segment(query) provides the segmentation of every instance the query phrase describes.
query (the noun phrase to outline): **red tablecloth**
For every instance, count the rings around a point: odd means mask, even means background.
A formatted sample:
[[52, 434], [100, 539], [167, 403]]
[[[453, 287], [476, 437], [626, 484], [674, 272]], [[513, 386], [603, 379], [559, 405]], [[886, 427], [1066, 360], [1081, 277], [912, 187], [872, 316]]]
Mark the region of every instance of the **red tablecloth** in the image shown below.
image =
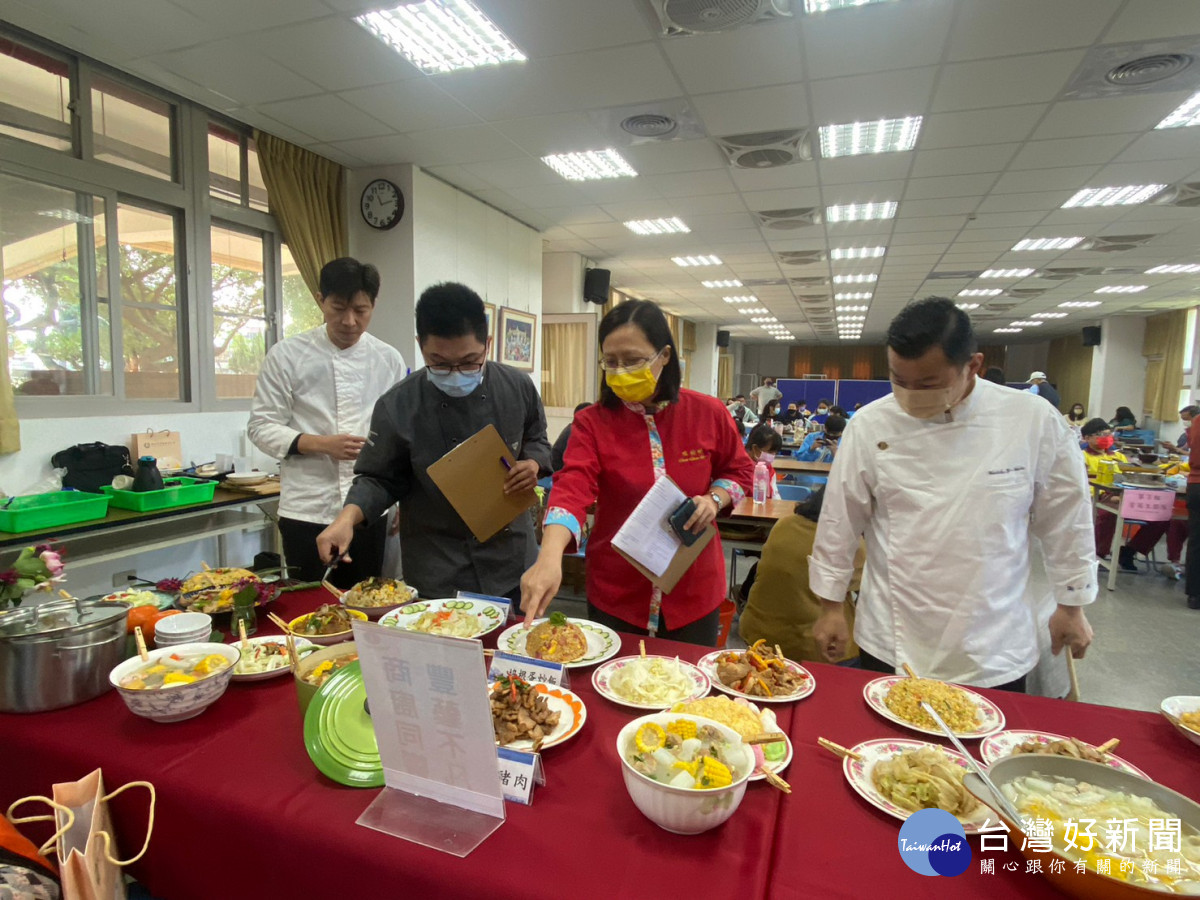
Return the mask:
[[[867, 673], [816, 665], [816, 694], [799, 704], [775, 707], [795, 746], [795, 759], [784, 774], [795, 790], [788, 798], [764, 784], [752, 784], [740, 809], [723, 828], [690, 838], [668, 834], [641, 816], [627, 796], [613, 746], [618, 729], [635, 714], [598, 696], [590, 685], [590, 669], [575, 672], [572, 687], [587, 703], [588, 723], [575, 739], [544, 754], [547, 780], [530, 807], [508, 804], [506, 824], [463, 861], [356, 825], [354, 821], [378, 791], [344, 788], [318, 773], [303, 748], [301, 719], [291, 678], [232, 684], [222, 699], [195, 720], [163, 726], [131, 715], [115, 691], [75, 708], [30, 716], [0, 716], [0, 803], [47, 790], [53, 782], [76, 780], [99, 765], [109, 786], [143, 778], [154, 782], [160, 792], [156, 831], [148, 854], [131, 872], [166, 900], [255, 898], [363, 897], [395, 892], [462, 897], [621, 897], [702, 891], [710, 897], [858, 897], [884, 890], [898, 896], [1052, 896], [1036, 875], [1002, 872], [1001, 863], [1018, 857], [998, 854], [995, 876], [979, 875], [978, 864], [957, 879], [925, 878], [906, 869], [895, 850], [898, 824], [861, 800], [842, 779], [840, 761], [815, 745], [818, 734], [849, 746], [861, 740], [907, 734], [868, 710], [860, 695]], [[1150, 714], [993, 693], [1012, 727], [1041, 727], [1098, 742], [1115, 735], [1123, 740], [1120, 752], [1162, 782], [1193, 797], [1200, 796], [1200, 775], [1181, 764], [1195, 750], [1164, 721]], [[114, 802], [116, 823], [125, 851], [141, 840], [145, 802], [131, 793]], [[314, 608], [326, 598], [321, 592], [285, 595], [274, 606], [285, 619]], [[705, 648], [650, 640], [648, 648], [695, 661]], [[624, 639], [623, 653], [636, 653], [636, 639]]]

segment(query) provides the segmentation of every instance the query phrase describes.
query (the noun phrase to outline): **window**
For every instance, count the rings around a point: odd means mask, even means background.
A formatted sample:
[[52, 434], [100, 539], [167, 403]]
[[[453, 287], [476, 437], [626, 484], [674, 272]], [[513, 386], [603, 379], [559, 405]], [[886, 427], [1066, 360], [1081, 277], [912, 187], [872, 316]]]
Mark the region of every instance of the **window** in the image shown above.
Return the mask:
[[67, 62], [0, 36], [0, 98], [0, 133], [35, 143], [53, 150], [69, 151], [73, 149], [70, 106], [70, 74]]
[[128, 398], [179, 400], [182, 396], [180, 377], [180, 325], [176, 244], [176, 218], [174, 214], [144, 208], [121, 202], [117, 209], [117, 229], [121, 317], [125, 393]]
[[286, 244], [281, 244], [282, 269], [283, 333], [285, 338], [314, 328], [323, 322], [323, 316], [312, 294], [308, 289], [294, 261]]
[[264, 240], [262, 235], [245, 233], [215, 224], [211, 229], [213, 333], [216, 396], [220, 399], [253, 398], [256, 378], [268, 347], [268, 321], [266, 303]]
[[253, 139], [237, 128], [216, 122], [208, 122], [209, 173], [209, 193], [212, 198], [266, 212], [268, 211], [267, 191], [259, 163], [257, 149]]
[[110, 317], [108, 303], [98, 303], [91, 271], [97, 267], [90, 259], [103, 260], [107, 252], [104, 224], [104, 201], [99, 198], [0, 174], [0, 208], [5, 212], [0, 224], [0, 257], [3, 261], [3, 306], [7, 329], [10, 372], [15, 392], [25, 395], [78, 395], [112, 393]]
[[174, 111], [172, 105], [123, 83], [96, 74], [92, 81], [91, 97], [93, 153], [95, 159], [124, 167], [151, 176], [173, 180], [175, 175], [173, 128]]

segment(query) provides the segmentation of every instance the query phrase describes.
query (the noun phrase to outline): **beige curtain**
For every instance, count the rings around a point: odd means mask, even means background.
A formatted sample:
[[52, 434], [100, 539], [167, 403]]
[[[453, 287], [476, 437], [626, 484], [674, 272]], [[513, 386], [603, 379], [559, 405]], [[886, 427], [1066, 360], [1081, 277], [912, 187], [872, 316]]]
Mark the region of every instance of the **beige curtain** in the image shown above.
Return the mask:
[[588, 339], [588, 323], [543, 324], [542, 363], [542, 402], [547, 407], [573, 407], [580, 403], [597, 399], [586, 395], [587, 375], [589, 366], [594, 364], [594, 351]]
[[1175, 310], [1147, 318], [1142, 353], [1147, 360], [1144, 400], [1144, 411], [1152, 418], [1161, 421], [1174, 421], [1177, 417], [1180, 393], [1184, 386], [1183, 357], [1186, 336], [1187, 310]]
[[730, 398], [733, 394], [734, 359], [732, 355], [722, 352], [718, 358], [718, 397], [724, 401]]
[[306, 285], [317, 296], [320, 270], [328, 261], [348, 255], [348, 238], [344, 199], [344, 168], [330, 160], [271, 135], [256, 130], [254, 134], [263, 178], [268, 192], [270, 211], [279, 223], [288, 247]]
[[[1077, 402], [1088, 412], [1094, 348], [1083, 346], [1079, 334], [1054, 339], [1050, 343], [1047, 370], [1048, 379], [1056, 388], [1060, 396], [1059, 409], [1066, 414]], [[1100, 415], [1100, 410], [1091, 411], [1091, 416]]]
[[0, 453], [6, 454], [20, 451], [20, 427], [15, 408], [13, 387], [11, 379], [6, 322], [4, 316], [0, 314], [0, 349], [3, 349], [3, 363], [0, 369]]

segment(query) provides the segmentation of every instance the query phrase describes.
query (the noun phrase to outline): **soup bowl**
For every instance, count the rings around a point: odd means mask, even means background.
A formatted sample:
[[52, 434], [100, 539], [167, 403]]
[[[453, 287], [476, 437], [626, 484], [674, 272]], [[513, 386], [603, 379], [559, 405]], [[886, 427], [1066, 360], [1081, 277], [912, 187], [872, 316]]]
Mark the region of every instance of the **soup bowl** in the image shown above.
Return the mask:
[[229, 662], [219, 671], [190, 683], [154, 689], [132, 689], [121, 686], [121, 681], [136, 672], [146, 664], [140, 657], [136, 656], [116, 666], [109, 675], [109, 682], [117, 689], [130, 711], [137, 715], [162, 723], [182, 721], [198, 715], [220, 698], [230, 683], [235, 666], [240, 658], [240, 651], [234, 646], [216, 643], [196, 642], [150, 651], [150, 663], [166, 656], [196, 656], [221, 655]]

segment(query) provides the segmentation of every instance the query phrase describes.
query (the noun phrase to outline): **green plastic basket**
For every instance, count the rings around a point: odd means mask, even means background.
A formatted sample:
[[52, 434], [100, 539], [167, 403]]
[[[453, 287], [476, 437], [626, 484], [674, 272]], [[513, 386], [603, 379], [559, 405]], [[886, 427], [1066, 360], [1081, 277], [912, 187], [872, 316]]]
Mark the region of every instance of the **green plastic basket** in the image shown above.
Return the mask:
[[0, 530], [11, 533], [22, 533], [43, 530], [103, 518], [107, 513], [109, 498], [103, 495], [76, 491], [59, 491], [46, 493], [15, 497], [0, 503]]
[[123, 509], [141, 512], [156, 511], [186, 505], [212, 501], [218, 483], [214, 481], [181, 476], [164, 478], [164, 489], [151, 491], [137, 492], [130, 490], [119, 490], [109, 486], [102, 486], [101, 490], [110, 497], [112, 506]]

